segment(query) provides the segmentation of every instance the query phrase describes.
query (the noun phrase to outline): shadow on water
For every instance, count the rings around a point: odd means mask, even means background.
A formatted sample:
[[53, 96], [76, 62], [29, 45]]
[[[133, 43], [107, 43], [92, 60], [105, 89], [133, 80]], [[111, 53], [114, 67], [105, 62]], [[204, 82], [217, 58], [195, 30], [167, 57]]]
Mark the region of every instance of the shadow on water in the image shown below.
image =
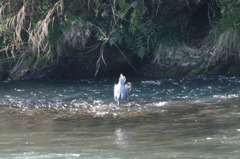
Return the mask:
[[117, 158], [219, 158], [237, 158], [240, 154], [239, 145], [240, 147], [240, 101], [239, 97], [240, 87], [240, 79], [233, 77], [229, 78], [225, 77], [216, 77], [212, 78], [182, 79], [150, 80], [129, 80], [133, 85], [133, 90], [128, 101], [124, 101], [119, 108], [113, 100], [113, 83], [117, 81], [114, 79], [96, 81], [94, 80], [88, 80], [72, 82], [20, 82], [2, 83], [0, 86], [1, 99], [0, 118], [0, 158]]

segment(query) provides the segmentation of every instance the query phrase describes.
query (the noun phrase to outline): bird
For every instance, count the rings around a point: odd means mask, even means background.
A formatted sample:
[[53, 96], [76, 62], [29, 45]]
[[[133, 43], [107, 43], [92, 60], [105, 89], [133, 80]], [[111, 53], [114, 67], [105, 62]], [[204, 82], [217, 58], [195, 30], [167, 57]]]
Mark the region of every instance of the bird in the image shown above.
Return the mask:
[[131, 90], [131, 83], [129, 83], [125, 84], [126, 80], [126, 77], [122, 74], [121, 73], [119, 79], [118, 84], [115, 84], [114, 87], [114, 100], [117, 101], [118, 106], [120, 105], [120, 101], [124, 99], [126, 100], [128, 97]]

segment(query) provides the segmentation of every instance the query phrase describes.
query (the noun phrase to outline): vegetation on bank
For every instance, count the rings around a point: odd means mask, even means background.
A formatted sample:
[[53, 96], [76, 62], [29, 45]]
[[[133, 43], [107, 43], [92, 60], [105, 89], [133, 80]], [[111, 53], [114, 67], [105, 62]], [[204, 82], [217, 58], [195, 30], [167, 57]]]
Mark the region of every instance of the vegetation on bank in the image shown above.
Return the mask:
[[240, 56], [240, 10], [240, 0], [211, 0], [207, 2], [209, 10], [208, 14], [211, 30], [203, 42], [199, 47], [189, 47], [193, 40], [191, 39], [195, 29], [187, 17], [182, 18], [180, 22], [170, 25], [160, 18], [163, 1], [159, 0], [144, 1], [144, 0], [71, 0], [1, 0], [0, 5], [0, 63], [1, 79], [11, 77], [15, 79], [19, 79], [24, 75], [30, 72], [38, 72], [57, 64], [65, 57], [75, 54], [81, 54], [90, 52], [96, 50], [98, 58], [96, 62], [96, 75], [102, 65], [106, 65], [105, 56], [106, 50], [115, 49], [119, 51], [124, 59], [131, 65], [131, 61], [127, 60], [126, 53], [132, 53], [136, 55], [141, 59], [153, 57], [153, 62], [161, 67], [170, 67], [179, 64], [184, 65], [187, 63], [184, 59], [192, 57], [203, 60], [201, 67], [209, 68], [223, 62], [227, 62], [233, 59], [236, 63]]
[[220, 5], [221, 19], [214, 25], [208, 36], [205, 40], [205, 46], [207, 46], [207, 50], [206, 50], [209, 54], [209, 59], [207, 67], [214, 66], [217, 64], [222, 62], [227, 63], [239, 63], [240, 59], [240, 0], [232, 0], [228, 1], [224, 0], [219, 1]]

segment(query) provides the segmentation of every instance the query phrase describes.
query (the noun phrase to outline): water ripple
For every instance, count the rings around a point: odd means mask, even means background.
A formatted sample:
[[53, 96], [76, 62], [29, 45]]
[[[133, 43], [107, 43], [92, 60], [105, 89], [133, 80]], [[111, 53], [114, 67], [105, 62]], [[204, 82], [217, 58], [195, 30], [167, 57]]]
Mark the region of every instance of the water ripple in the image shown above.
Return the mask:
[[100, 116], [118, 114], [116, 116], [122, 112], [147, 112], [154, 108], [160, 108], [168, 106], [175, 106], [180, 104], [178, 103], [186, 103], [206, 105], [210, 103], [220, 103], [226, 100], [239, 99], [240, 87], [240, 79], [236, 77], [215, 77], [211, 78], [199, 77], [201, 78], [172, 79], [150, 80], [133, 80], [132, 82], [133, 86], [131, 94], [128, 100], [121, 103], [119, 108], [113, 98], [113, 80], [102, 80], [98, 81], [90, 80], [86, 80], [75, 82], [29, 82], [16, 82], [0, 83], [0, 89], [1, 99], [0, 107], [22, 108], [26, 109], [31, 108], [39, 109], [43, 108], [60, 110], [61, 109], [66, 109], [75, 108], [79, 109], [83, 112], [93, 114]]

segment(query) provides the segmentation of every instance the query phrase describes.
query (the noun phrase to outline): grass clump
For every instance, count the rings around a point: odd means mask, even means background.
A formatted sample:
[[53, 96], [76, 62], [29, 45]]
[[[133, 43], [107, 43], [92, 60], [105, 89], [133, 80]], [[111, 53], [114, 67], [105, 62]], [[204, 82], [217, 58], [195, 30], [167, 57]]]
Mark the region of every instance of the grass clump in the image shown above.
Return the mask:
[[238, 0], [227, 0], [221, 0], [220, 3], [221, 5], [219, 6], [221, 10], [222, 15], [221, 19], [218, 24], [214, 26], [214, 27], [209, 34], [209, 35], [205, 40], [205, 46], [207, 46], [207, 52], [208, 52], [210, 56], [209, 61], [207, 65], [207, 68], [217, 65], [219, 63], [226, 62], [224, 63], [233, 62], [234, 65], [234, 63], [239, 61], [240, 59], [240, 5], [240, 1]]

